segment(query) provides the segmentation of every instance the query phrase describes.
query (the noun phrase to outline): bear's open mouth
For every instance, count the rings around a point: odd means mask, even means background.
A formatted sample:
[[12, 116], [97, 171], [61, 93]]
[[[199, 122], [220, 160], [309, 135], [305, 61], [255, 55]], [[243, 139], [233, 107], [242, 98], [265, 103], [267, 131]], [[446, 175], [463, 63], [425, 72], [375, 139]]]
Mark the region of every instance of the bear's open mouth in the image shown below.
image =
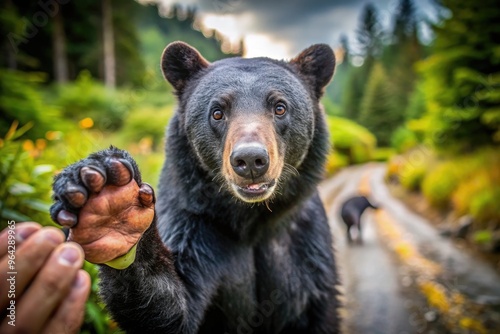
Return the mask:
[[273, 189], [276, 184], [276, 180], [273, 180], [269, 182], [253, 183], [242, 186], [234, 184], [232, 185], [236, 190], [238, 194], [243, 200], [251, 202], [255, 202], [264, 200], [268, 198]]

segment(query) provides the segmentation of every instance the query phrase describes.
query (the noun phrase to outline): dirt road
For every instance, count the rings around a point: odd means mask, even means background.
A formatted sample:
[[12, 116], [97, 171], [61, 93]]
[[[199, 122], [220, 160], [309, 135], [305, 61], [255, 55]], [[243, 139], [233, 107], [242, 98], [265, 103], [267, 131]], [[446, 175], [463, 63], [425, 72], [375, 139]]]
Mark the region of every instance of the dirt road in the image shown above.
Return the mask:
[[[343, 286], [345, 308], [343, 312], [345, 333], [500, 333], [500, 278], [489, 265], [466, 251], [457, 247], [451, 240], [442, 237], [428, 221], [409, 210], [404, 204], [391, 196], [383, 180], [386, 166], [379, 164], [369, 164], [345, 169], [321, 185], [320, 190], [332, 227]], [[347, 243], [344, 226], [339, 215], [340, 206], [345, 199], [364, 191], [381, 206], [380, 210], [366, 210], [362, 220], [363, 229], [362, 243]]]

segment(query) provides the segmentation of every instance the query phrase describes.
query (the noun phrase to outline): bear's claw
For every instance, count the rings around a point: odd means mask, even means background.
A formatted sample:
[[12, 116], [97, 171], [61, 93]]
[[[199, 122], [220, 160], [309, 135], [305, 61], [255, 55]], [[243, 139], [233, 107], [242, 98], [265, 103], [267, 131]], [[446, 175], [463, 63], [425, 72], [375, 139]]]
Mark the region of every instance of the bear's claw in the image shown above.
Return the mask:
[[126, 160], [122, 159], [108, 158], [105, 163], [107, 168], [106, 169], [108, 180], [107, 184], [115, 185], [118, 186], [122, 186], [128, 184], [134, 177], [134, 173], [132, 165]]
[[100, 168], [93, 166], [86, 166], [80, 169], [80, 176], [85, 186], [92, 192], [100, 192], [104, 186], [106, 182], [106, 173]]
[[80, 208], [84, 205], [87, 200], [88, 195], [87, 190], [83, 187], [72, 183], [68, 183], [65, 191], [63, 195], [71, 206], [75, 208]]
[[71, 228], [77, 224], [77, 216], [74, 214], [65, 210], [60, 210], [57, 216], [57, 222], [62, 226]]
[[143, 183], [140, 187], [139, 192], [139, 200], [141, 204], [147, 207], [151, 206], [155, 201], [155, 197], [153, 188], [148, 184], [147, 183]]

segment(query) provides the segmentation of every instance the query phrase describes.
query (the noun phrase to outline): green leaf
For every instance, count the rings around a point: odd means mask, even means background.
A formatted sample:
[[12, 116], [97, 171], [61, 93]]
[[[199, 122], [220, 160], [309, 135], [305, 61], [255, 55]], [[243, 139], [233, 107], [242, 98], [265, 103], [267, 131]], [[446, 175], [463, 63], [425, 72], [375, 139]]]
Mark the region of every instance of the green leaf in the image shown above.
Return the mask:
[[36, 210], [42, 212], [49, 212], [50, 206], [51, 208], [51, 203], [49, 203], [36, 199], [25, 199], [20, 202], [31, 209]]
[[35, 177], [37, 177], [44, 174], [52, 172], [55, 170], [55, 166], [54, 165], [44, 164], [40, 164], [42, 165], [37, 165], [32, 172], [32, 176]]
[[476, 243], [481, 244], [485, 244], [491, 242], [492, 238], [492, 234], [491, 231], [485, 230], [478, 230], [480, 231], [476, 231], [473, 235], [473, 239]]
[[104, 316], [101, 309], [94, 303], [90, 301], [86, 304], [87, 317], [95, 326], [96, 331], [100, 334], [105, 333], [104, 320], [105, 322]]
[[16, 182], [9, 187], [9, 194], [17, 196], [31, 194], [35, 193], [35, 188], [31, 185], [19, 182]]
[[29, 217], [23, 214], [18, 212], [18, 211], [6, 208], [4, 208], [1, 213], [2, 218], [7, 219], [12, 219], [16, 221], [22, 222], [23, 221], [29, 221], [33, 220]]

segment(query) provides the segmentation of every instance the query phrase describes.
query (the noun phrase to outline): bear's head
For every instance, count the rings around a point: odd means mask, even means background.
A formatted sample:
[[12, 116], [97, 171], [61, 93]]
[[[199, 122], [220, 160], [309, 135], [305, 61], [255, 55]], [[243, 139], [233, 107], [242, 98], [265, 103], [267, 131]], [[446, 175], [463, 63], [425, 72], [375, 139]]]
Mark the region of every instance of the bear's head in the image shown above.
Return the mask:
[[278, 193], [279, 185], [298, 171], [308, 153], [315, 134], [315, 121], [320, 110], [319, 101], [325, 87], [333, 76], [335, 61], [333, 52], [329, 46], [323, 44], [313, 45], [288, 62], [274, 60], [266, 58], [229, 58], [210, 63], [202, 57], [197, 50], [182, 42], [175, 42], [168, 45], [163, 53], [161, 65], [164, 76], [173, 86], [179, 99], [179, 107], [176, 115], [201, 166], [218, 180], [238, 199], [251, 203], [263, 201]]

